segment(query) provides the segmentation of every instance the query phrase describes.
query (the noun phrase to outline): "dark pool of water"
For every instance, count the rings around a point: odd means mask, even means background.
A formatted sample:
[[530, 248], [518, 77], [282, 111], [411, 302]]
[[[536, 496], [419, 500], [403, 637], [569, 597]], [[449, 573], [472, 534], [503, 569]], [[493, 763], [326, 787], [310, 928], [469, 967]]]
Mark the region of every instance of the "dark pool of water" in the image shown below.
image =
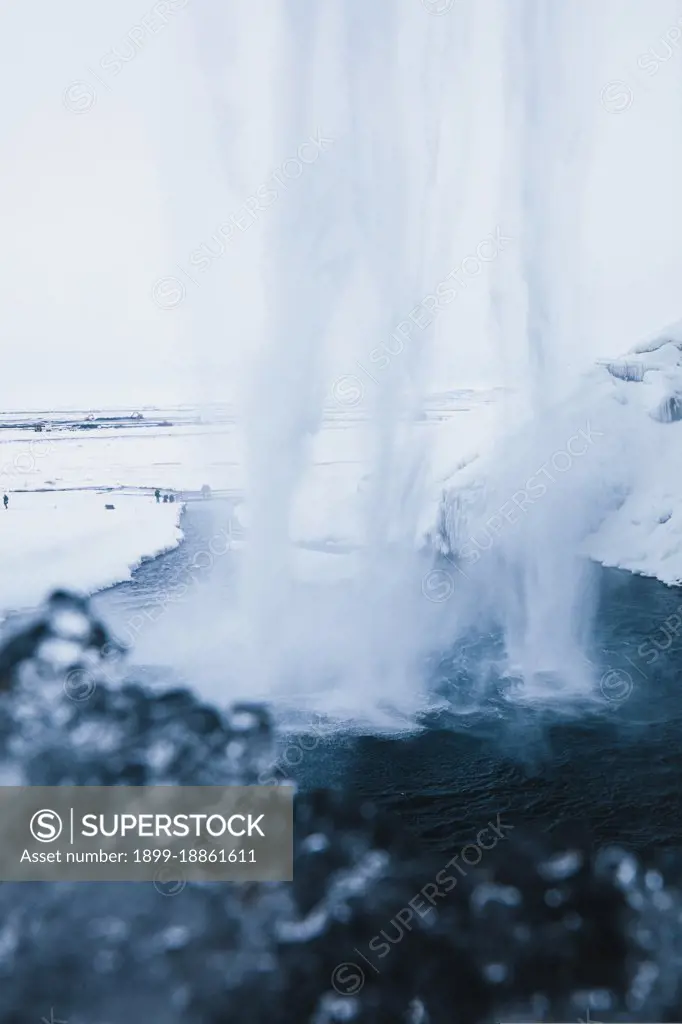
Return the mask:
[[[500, 699], [495, 714], [440, 716], [424, 723], [425, 730], [407, 737], [345, 736], [317, 740], [289, 735], [283, 753], [282, 768], [304, 788], [328, 786], [351, 789], [396, 810], [426, 844], [446, 849], [472, 839], [480, 828], [500, 814], [504, 822], [547, 830], [568, 827], [584, 830], [597, 845], [610, 840], [640, 851], [655, 846], [682, 846], [682, 672], [682, 591], [614, 569], [599, 573], [600, 591], [592, 660], [602, 685], [598, 702], [572, 716]], [[206, 508], [194, 508], [184, 517], [185, 543], [178, 549], [140, 567], [133, 580], [98, 596], [99, 611], [115, 624], [133, 608], [144, 608], [206, 544], [208, 531], [215, 529]], [[229, 564], [223, 561], [221, 571], [229, 573]]]
[[[682, 846], [682, 593], [659, 582], [614, 570], [602, 570], [593, 659], [600, 686], [598, 700], [569, 716], [550, 709], [499, 700], [494, 713], [442, 716], [419, 734], [398, 739], [364, 736], [320, 745], [290, 769], [304, 787], [315, 785], [348, 786], [383, 801], [430, 845], [445, 848], [470, 840], [480, 828], [499, 813], [505, 822], [546, 830], [575, 829], [585, 832], [596, 845], [611, 841], [639, 851], [656, 846]], [[297, 761], [291, 749], [286, 761]]]

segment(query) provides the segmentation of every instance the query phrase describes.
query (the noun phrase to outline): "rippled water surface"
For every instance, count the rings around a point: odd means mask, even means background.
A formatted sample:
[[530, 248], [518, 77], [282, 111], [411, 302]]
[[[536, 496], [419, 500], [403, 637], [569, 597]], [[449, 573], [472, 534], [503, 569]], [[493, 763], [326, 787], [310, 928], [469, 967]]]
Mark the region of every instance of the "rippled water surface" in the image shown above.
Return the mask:
[[[679, 796], [682, 779], [682, 699], [679, 692], [682, 636], [681, 598], [678, 589], [616, 570], [602, 570], [594, 648], [591, 652], [597, 684], [595, 699], [584, 705], [556, 702], [548, 705], [521, 701], [513, 679], [493, 679], [481, 700], [477, 668], [494, 658], [499, 640], [491, 635], [448, 651], [434, 652], [433, 710], [422, 715], [417, 726], [398, 736], [378, 735], [326, 723], [321, 716], [300, 730], [282, 719], [281, 759], [273, 769], [274, 777], [292, 776], [304, 788], [324, 786], [354, 789], [400, 811], [406, 823], [428, 843], [445, 847], [463, 842], [499, 813], [505, 821], [551, 830], [567, 826], [588, 829], [594, 842], [616, 841], [633, 848], [682, 844], [682, 821]], [[184, 519], [186, 538], [180, 548], [140, 566], [132, 581], [100, 594], [96, 600], [97, 608], [120, 633], [146, 609], [159, 609], [159, 595], [180, 577], [216, 527], [207, 507], [190, 505]], [[228, 593], [234, 578], [234, 561], [229, 555], [204, 570]], [[145, 677], [163, 686], [177, 681], [171, 664], [144, 668]], [[225, 503], [227, 520], [234, 506]]]

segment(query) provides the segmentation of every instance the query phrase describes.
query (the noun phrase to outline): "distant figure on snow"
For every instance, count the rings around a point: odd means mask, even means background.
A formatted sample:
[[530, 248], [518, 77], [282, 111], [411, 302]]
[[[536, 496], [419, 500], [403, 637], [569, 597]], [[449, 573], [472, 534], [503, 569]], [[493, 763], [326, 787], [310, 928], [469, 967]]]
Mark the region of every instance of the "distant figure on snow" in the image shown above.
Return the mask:
[[173, 494], [170, 494], [169, 498], [168, 499], [170, 503], [174, 503], [175, 502], [175, 498]]
[[163, 496], [163, 503], [167, 503], [168, 501], [168, 496], [169, 495], [165, 494]]
[[160, 490], [157, 488], [154, 493], [155, 498], [157, 503], [161, 502], [160, 501]]
[[3, 497], [3, 501], [5, 510], [7, 510], [8, 509], [9, 499], [7, 494], [5, 493]]

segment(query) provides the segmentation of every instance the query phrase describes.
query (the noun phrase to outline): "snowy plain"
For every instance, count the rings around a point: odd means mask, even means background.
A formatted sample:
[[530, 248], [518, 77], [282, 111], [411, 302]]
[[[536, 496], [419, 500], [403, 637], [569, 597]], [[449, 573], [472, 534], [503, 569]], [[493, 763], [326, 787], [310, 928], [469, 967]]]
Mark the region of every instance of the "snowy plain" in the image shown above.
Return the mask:
[[[426, 413], [409, 426], [424, 460], [416, 497], [419, 509], [415, 545], [439, 550], [464, 568], [498, 545], [508, 550], [530, 541], [538, 527], [571, 519], [570, 536], [592, 560], [658, 578], [667, 584], [682, 584], [682, 321], [643, 341], [619, 359], [602, 359], [582, 375], [578, 388], [553, 409], [533, 410], [502, 389], [432, 396], [425, 405]], [[216, 492], [245, 496], [249, 484], [243, 435], [235, 419], [223, 422], [83, 431], [62, 428], [31, 437], [26, 431], [5, 429], [0, 440], [0, 487], [10, 495], [10, 508], [0, 516], [0, 607], [4, 611], [37, 603], [51, 587], [64, 585], [89, 592], [128, 578], [139, 561], [179, 544], [182, 503], [157, 505], [152, 489], [197, 490], [207, 482]], [[303, 579], [347, 578], [355, 572], [355, 554], [365, 544], [365, 499], [372, 470], [373, 423], [363, 408], [329, 410], [309, 441], [306, 467], [291, 504], [288, 527], [297, 573]], [[251, 511], [245, 501], [236, 507], [236, 519], [248, 531]]]
[[[140, 561], [176, 546], [183, 536], [179, 525], [182, 503], [157, 504], [152, 493], [141, 488], [176, 489], [180, 478], [172, 466], [153, 466], [169, 457], [161, 439], [153, 438], [109, 429], [85, 432], [60, 426], [54, 430], [33, 434], [30, 430], [5, 428], [0, 437], [0, 490], [9, 496], [9, 505], [0, 524], [0, 613], [35, 606], [55, 587], [66, 587], [88, 593], [127, 579]], [[183, 444], [173, 442], [173, 461], [183, 458]], [[185, 471], [183, 475], [192, 484], [192, 473]]]
[[[43, 433], [7, 428], [0, 433], [0, 492], [8, 493], [11, 505], [0, 522], [1, 611], [37, 603], [53, 585], [93, 591], [128, 578], [139, 561], [172, 548], [181, 541], [182, 502], [157, 505], [152, 492], [157, 486], [163, 491], [197, 491], [206, 483], [217, 493], [244, 497], [248, 484], [243, 432], [233, 420], [201, 424], [124, 428], [104, 427], [87, 431], [59, 426]], [[295, 554], [297, 575], [304, 579], [344, 578], [354, 573], [353, 551], [363, 545], [363, 500], [371, 467], [373, 426], [363, 410], [334, 407], [324, 418], [319, 431], [310, 440], [308, 465], [290, 510], [289, 533]], [[432, 398], [427, 415], [413, 425], [429, 458], [427, 494], [436, 494], [454, 461], [484, 447], [494, 417], [495, 393], [465, 393]], [[235, 512], [240, 523], [248, 529], [249, 509], [241, 503]], [[434, 502], [424, 502], [432, 516]]]
[[[94, 492], [58, 492], [54, 493], [13, 493], [7, 510], [0, 521], [0, 610], [4, 612], [32, 607], [39, 603], [51, 589], [66, 587], [82, 592], [89, 592], [129, 578], [141, 558], [151, 556], [175, 546], [182, 537], [178, 524], [180, 506], [175, 504], [157, 506], [154, 499], [128, 495], [107, 495]], [[105, 509], [106, 503], [114, 503], [114, 510]]]

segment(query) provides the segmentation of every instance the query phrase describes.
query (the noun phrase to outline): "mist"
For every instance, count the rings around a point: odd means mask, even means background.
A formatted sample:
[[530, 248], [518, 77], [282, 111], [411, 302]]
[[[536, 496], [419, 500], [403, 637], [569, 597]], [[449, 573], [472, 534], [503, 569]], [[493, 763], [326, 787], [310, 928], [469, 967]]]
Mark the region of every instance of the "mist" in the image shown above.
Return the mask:
[[[682, 70], [676, 4], [573, 0], [551, 10], [539, 0], [455, 2], [329, 0], [322, 8], [299, 0], [268, 0], [256, 9], [245, 0], [158, 3], [148, 9], [128, 1], [106, 11], [68, 0], [36, 36], [30, 10], [16, 7], [3, 15], [3, 133], [14, 159], [0, 170], [0, 205], [7, 239], [0, 278], [3, 335], [15, 369], [2, 385], [8, 408], [225, 401], [235, 405], [243, 433], [249, 538], [238, 568], [243, 670], [263, 688], [274, 688], [314, 650], [326, 676], [377, 696], [412, 695], [431, 633], [420, 604], [421, 557], [414, 548], [423, 490], [424, 440], [408, 426], [430, 392], [501, 385], [509, 390], [498, 448], [497, 494], [516, 465], [521, 477], [583, 424], [581, 416], [554, 417], [554, 406], [574, 392], [595, 357], [620, 353], [657, 325], [678, 318], [681, 144], [676, 131]], [[596, 482], [585, 473], [581, 492], [557, 496], [535, 512], [533, 539], [524, 527], [494, 564], [499, 613], [521, 662], [547, 667], [539, 637], [555, 636], [557, 659], [582, 643], [583, 624], [556, 639], [556, 622], [574, 622], [573, 609], [590, 602], [578, 551], [593, 516]], [[321, 622], [291, 625], [299, 583], [291, 520], [311, 472], [311, 453], [329, 412], [362, 413], [363, 481], [357, 492], [362, 538], [352, 581], [315, 595]], [[560, 575], [563, 608], [550, 608], [545, 598]]]

